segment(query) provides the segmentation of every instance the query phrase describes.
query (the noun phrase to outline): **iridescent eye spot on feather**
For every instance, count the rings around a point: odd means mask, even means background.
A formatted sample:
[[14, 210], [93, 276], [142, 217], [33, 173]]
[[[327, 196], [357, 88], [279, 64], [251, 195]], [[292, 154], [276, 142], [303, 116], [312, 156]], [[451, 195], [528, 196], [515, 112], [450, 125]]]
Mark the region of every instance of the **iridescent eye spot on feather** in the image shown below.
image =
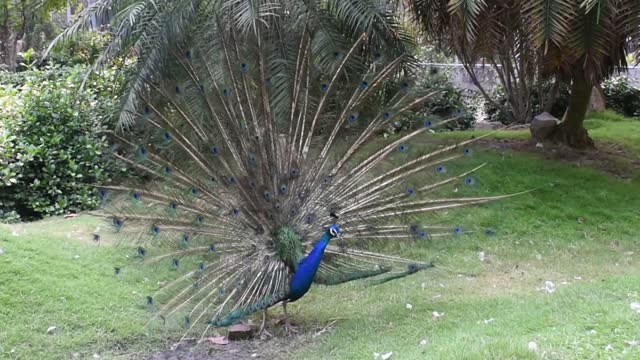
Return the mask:
[[198, 215], [195, 220], [196, 224], [201, 225], [204, 223], [204, 218], [200, 215]]
[[133, 192], [132, 194], [132, 198], [135, 202], [136, 201], [140, 200], [140, 194], [137, 192]]
[[324, 185], [328, 185], [330, 184], [332, 180], [331, 176], [324, 176], [322, 179], [322, 184]]
[[358, 120], [358, 114], [356, 113], [349, 115], [349, 123], [353, 124], [354, 123]]
[[115, 275], [119, 275], [121, 271], [121, 268], [119, 267], [114, 267], [114, 273]]
[[408, 187], [406, 191], [407, 195], [412, 196], [410, 195], [414, 195], [416, 193], [414, 188], [412, 187]]
[[291, 216], [295, 216], [297, 214], [297, 210], [293, 208], [289, 210], [289, 212]]
[[152, 306], [153, 304], [153, 297], [149, 296], [147, 296], [146, 299], [146, 303], [148, 306]]
[[336, 51], [336, 52], [333, 53], [335, 59], [337, 60], [341, 59], [342, 56], [341, 53]]
[[98, 191], [98, 195], [101, 200], [106, 200], [108, 196], [108, 192], [107, 191], [103, 189], [99, 189]]
[[439, 173], [444, 173], [446, 172], [446, 168], [442, 165], [438, 165], [436, 168], [436, 172]]
[[315, 220], [316, 219], [316, 215], [314, 214], [308, 214], [305, 218], [305, 222], [308, 224], [312, 224]]
[[415, 233], [414, 234], [418, 232], [419, 228], [419, 226], [417, 225], [411, 225], [409, 229], [411, 233]]
[[205, 88], [203, 84], [200, 84], [199, 87], [200, 91], [204, 93], [205, 92]]
[[143, 157], [147, 157], [146, 156], [148, 153], [147, 149], [145, 147], [141, 145], [138, 149], [138, 154]]
[[112, 220], [112, 224], [117, 230], [121, 229], [124, 225], [124, 223], [121, 219], [117, 218], [113, 218]]
[[432, 125], [432, 121], [428, 120], [425, 120], [424, 123], [424, 127], [427, 128], [431, 128], [433, 124]]
[[389, 112], [384, 112], [383, 114], [383, 118], [386, 120], [388, 120], [390, 117], [391, 116]]
[[233, 208], [231, 212], [232, 216], [238, 216], [240, 212], [240, 210], [236, 208]]
[[248, 184], [251, 189], [255, 189], [257, 186], [256, 182], [254, 182], [256, 181], [252, 179], [250, 180], [249, 180]]
[[401, 91], [403, 92], [407, 92], [409, 87], [409, 84], [407, 82], [403, 82], [400, 87]]
[[175, 92], [176, 94], [180, 94], [181, 92], [181, 88], [178, 86], [175, 87]]
[[412, 274], [420, 270], [421, 267], [417, 264], [409, 264], [407, 267], [407, 272], [410, 274]]
[[157, 225], [153, 224], [150, 228], [151, 235], [156, 236], [160, 233], [160, 229]]
[[163, 170], [166, 175], [168, 175], [172, 173], [172, 168], [168, 166], [165, 166]]
[[237, 183], [237, 181], [235, 177], [233, 176], [229, 176], [227, 179], [230, 184], [232, 184], [232, 185]]
[[463, 231], [461, 227], [457, 226], [453, 228], [453, 232], [457, 235], [459, 235], [463, 233]]
[[209, 247], [208, 252], [210, 253], [214, 253], [216, 249], [214, 244], [210, 244]]
[[165, 131], [164, 134], [164, 139], [167, 141], [171, 141], [172, 139], [172, 135], [167, 131]]
[[462, 110], [459, 108], [458, 107], [455, 111], [455, 113], [458, 117], [459, 116], [462, 114]]
[[490, 236], [495, 235], [495, 230], [488, 228], [490, 229], [486, 229], [485, 231], [485, 235], [486, 235]]
[[197, 196], [198, 194], [198, 189], [195, 187], [191, 187], [190, 192], [191, 195], [193, 196]]
[[169, 209], [172, 210], [176, 210], [177, 208], [177, 204], [174, 202], [170, 202], [169, 205]]
[[187, 60], [191, 60], [192, 58], [192, 54], [190, 50], [187, 50], [185, 53], [185, 57]]
[[263, 194], [264, 199], [268, 202], [272, 201], [271, 200], [271, 193], [268, 191], [264, 191]]
[[217, 155], [220, 153], [220, 149], [216, 146], [213, 146], [211, 149], [212, 154]]
[[190, 328], [191, 322], [189, 317], [187, 315], [185, 318], [185, 326], [187, 329]]
[[326, 93], [327, 92], [329, 87], [328, 84], [324, 83], [323, 82], [320, 86], [320, 90], [322, 93]]
[[405, 152], [408, 148], [408, 146], [404, 144], [400, 144], [398, 147], [398, 150], [401, 152]]
[[467, 177], [465, 180], [465, 184], [470, 186], [475, 184], [475, 179], [472, 177]]
[[282, 184], [279, 189], [280, 193], [283, 195], [287, 194], [288, 192], [288, 187], [286, 185]]
[[249, 67], [247, 63], [242, 63], [241, 62], [240, 69], [242, 73], [246, 73], [248, 71]]
[[151, 112], [151, 110], [149, 106], [145, 106], [144, 111], [145, 115], [149, 115]]
[[463, 151], [464, 156], [468, 156], [471, 155], [472, 152], [471, 149], [467, 148], [466, 147]]
[[227, 97], [230, 96], [231, 91], [227, 88], [224, 88], [223, 91], [223, 96]]
[[191, 240], [188, 234], [183, 234], [182, 237], [182, 242], [187, 245], [190, 244]]
[[421, 238], [425, 238], [427, 235], [426, 231], [423, 230], [418, 232], [418, 237]]
[[255, 154], [249, 154], [248, 157], [248, 161], [251, 166], [256, 166], [257, 164], [257, 159]]
[[369, 87], [369, 83], [366, 81], [362, 81], [360, 85], [360, 88], [363, 90], [367, 89]]
[[138, 247], [137, 251], [137, 255], [141, 257], [145, 257], [147, 253], [145, 248], [141, 247]]
[[99, 234], [93, 234], [93, 241], [96, 242], [100, 242], [100, 238], [101, 239]]
[[291, 177], [297, 177], [299, 176], [299, 172], [298, 169], [292, 169], [291, 172]]
[[202, 261], [199, 265], [199, 271], [201, 271], [201, 272], [205, 270], [206, 268], [206, 264], [203, 262]]
[[179, 259], [173, 259], [172, 262], [172, 266], [176, 269], [178, 269], [180, 264]]

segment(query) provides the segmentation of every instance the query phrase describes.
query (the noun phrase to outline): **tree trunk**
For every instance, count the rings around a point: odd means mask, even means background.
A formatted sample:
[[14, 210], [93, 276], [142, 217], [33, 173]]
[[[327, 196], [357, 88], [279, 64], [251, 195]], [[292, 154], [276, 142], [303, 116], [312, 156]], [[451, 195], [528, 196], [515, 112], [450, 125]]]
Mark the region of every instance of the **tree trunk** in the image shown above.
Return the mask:
[[543, 112], [551, 113], [556, 100], [559, 93], [559, 89], [561, 84], [561, 80], [557, 77], [556, 77], [551, 91], [548, 95], [544, 95], [541, 90], [539, 93], [540, 99], [544, 99]]
[[584, 127], [583, 124], [590, 101], [592, 90], [592, 85], [587, 79], [581, 70], [573, 73], [571, 91], [569, 105], [566, 111], [562, 122], [557, 128], [551, 136], [555, 140], [575, 148], [583, 148], [594, 147], [593, 141], [588, 135], [587, 131]]

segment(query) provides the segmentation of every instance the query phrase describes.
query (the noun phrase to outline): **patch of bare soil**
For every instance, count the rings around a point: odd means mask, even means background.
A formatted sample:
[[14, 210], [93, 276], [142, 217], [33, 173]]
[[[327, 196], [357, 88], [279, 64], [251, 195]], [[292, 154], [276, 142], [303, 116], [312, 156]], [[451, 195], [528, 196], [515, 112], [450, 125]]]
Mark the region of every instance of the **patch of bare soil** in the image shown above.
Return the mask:
[[629, 151], [622, 145], [610, 142], [596, 142], [596, 149], [577, 150], [563, 145], [546, 143], [541, 147], [536, 146], [535, 140], [527, 139], [494, 139], [486, 138], [478, 141], [478, 144], [497, 150], [514, 150], [538, 154], [542, 156], [546, 159], [569, 162], [580, 167], [589, 167], [597, 169], [617, 177], [627, 180], [631, 180], [640, 173], [640, 157]]
[[295, 333], [286, 336], [281, 319], [274, 319], [268, 323], [264, 333], [249, 340], [239, 341], [230, 341], [226, 344], [221, 345], [206, 341], [196, 344], [195, 340], [185, 342], [179, 347], [173, 346], [169, 349], [151, 355], [142, 359], [151, 360], [236, 360], [267, 359], [271, 360], [286, 359], [290, 352], [303, 345], [311, 339], [329, 332], [333, 329], [337, 319], [326, 324], [306, 327], [296, 326]]

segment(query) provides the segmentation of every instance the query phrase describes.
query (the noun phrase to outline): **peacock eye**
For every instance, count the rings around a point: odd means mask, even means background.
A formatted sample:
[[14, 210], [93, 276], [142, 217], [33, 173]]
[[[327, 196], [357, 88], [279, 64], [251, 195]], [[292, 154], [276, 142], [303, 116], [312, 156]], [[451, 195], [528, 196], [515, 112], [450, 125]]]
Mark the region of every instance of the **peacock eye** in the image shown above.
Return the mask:
[[330, 234], [335, 237], [336, 235], [337, 237], [337, 230], [336, 232], [335, 227], [334, 229], [333, 227], [329, 229]]

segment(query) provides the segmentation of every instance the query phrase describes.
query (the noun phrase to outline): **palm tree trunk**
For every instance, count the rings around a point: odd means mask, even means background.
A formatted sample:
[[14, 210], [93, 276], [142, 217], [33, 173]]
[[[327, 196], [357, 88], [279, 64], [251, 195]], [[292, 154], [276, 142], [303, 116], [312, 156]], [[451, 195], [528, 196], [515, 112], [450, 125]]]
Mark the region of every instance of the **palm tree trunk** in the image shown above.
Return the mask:
[[592, 84], [585, 76], [584, 72], [580, 70], [573, 72], [572, 83], [569, 105], [564, 116], [563, 122], [559, 126], [552, 136], [555, 140], [565, 144], [571, 147], [580, 148], [594, 147], [594, 144], [583, 125], [586, 114], [590, 101], [592, 89]]

